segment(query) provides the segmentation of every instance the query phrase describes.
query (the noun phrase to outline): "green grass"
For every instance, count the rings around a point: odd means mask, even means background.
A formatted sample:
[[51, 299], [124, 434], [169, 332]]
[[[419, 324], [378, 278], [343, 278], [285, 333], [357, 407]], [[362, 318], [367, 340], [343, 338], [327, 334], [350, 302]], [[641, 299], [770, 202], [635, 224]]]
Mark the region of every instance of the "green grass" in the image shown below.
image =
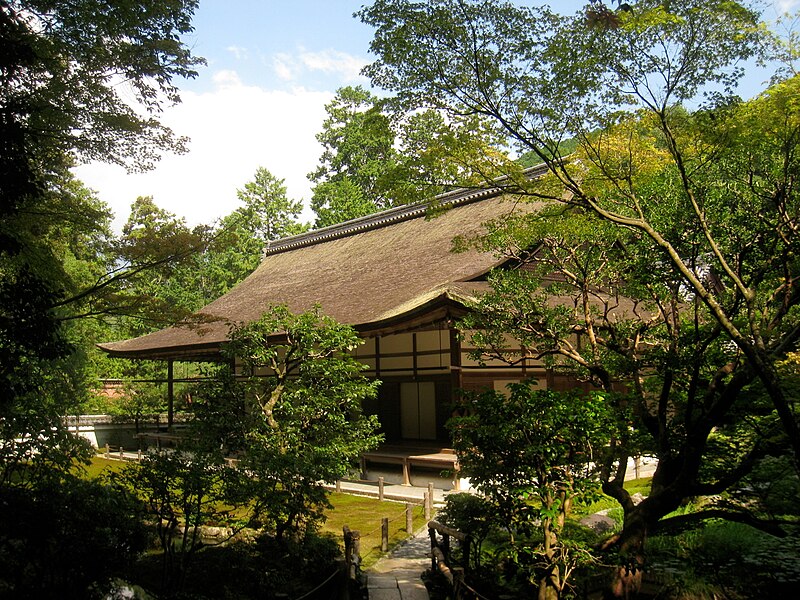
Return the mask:
[[[381, 543], [381, 518], [389, 517], [389, 548], [392, 548], [407, 538], [410, 534], [406, 531], [405, 504], [339, 493], [332, 493], [330, 498], [333, 508], [326, 511], [327, 519], [321, 531], [332, 533], [337, 539], [342, 540], [343, 526], [347, 525], [350, 529], [361, 533], [361, 551], [363, 568], [369, 567], [381, 557], [380, 547]], [[108, 459], [97, 455], [85, 469], [85, 477], [92, 480], [104, 474], [121, 470], [126, 463], [122, 461]], [[419, 530], [424, 524], [424, 510], [420, 504], [413, 508], [413, 528]]]
[[[604, 495], [599, 500], [589, 505], [578, 505], [574, 507], [573, 513], [579, 517], [596, 513], [604, 510], [620, 508], [619, 502], [608, 496]], [[640, 493], [644, 496], [650, 495], [651, 477], [630, 480], [625, 482], [624, 487], [630, 494]]]
[[100, 456], [96, 456], [91, 459], [90, 465], [84, 467], [84, 473], [80, 474], [87, 479], [95, 479], [107, 473], [120, 471], [126, 463], [124, 461], [118, 460], [107, 459]]
[[[381, 539], [381, 520], [385, 517], [389, 518], [389, 548], [392, 548], [407, 538], [411, 534], [406, 531], [405, 504], [385, 501], [340, 493], [332, 493], [330, 497], [333, 508], [326, 512], [327, 519], [323, 527], [323, 531], [332, 533], [341, 539], [343, 526], [347, 525], [352, 531], [359, 531], [361, 535], [362, 568], [367, 568], [375, 563], [382, 555], [380, 551]], [[420, 504], [413, 508], [413, 528], [417, 530], [424, 525], [424, 510]]]

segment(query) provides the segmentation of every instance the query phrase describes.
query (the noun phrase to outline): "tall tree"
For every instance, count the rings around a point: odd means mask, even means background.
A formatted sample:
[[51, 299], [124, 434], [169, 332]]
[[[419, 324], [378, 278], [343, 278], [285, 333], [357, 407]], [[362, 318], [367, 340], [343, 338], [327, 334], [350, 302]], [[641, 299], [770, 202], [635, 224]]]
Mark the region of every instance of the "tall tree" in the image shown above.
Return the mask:
[[[410, 106], [431, 106], [457, 114], [481, 114], [497, 123], [520, 152], [530, 152], [549, 168], [549, 175], [530, 183], [510, 160], [506, 166], [508, 191], [562, 206], [563, 228], [580, 227], [582, 213], [596, 220], [591, 229], [582, 230], [583, 239], [542, 245], [551, 269], [559, 273], [551, 292], [569, 288], [560, 310], [553, 311], [530, 285], [515, 297], [512, 288], [501, 286], [495, 299], [515, 308], [517, 334], [535, 336], [539, 354], [566, 356], [596, 382], [612, 384], [617, 374], [631, 375], [637, 428], [649, 434], [660, 459], [651, 497], [636, 507], [621, 487], [620, 471], [610, 474], [604, 489], [620, 501], [627, 517], [619, 544], [637, 554], [648, 531], [684, 497], [724, 489], [766, 449], [751, 429], [734, 456], [740, 460], [723, 473], [709, 471], [716, 424], [740, 427], [745, 391], [757, 383], [764, 388], [799, 462], [800, 442], [797, 415], [775, 366], [797, 345], [799, 336], [796, 247], [798, 243], [797, 142], [796, 79], [785, 80], [746, 104], [733, 95], [747, 59], [763, 58], [773, 39], [749, 3], [644, 0], [622, 4], [616, 11], [596, 1], [574, 16], [562, 18], [545, 8], [521, 7], [495, 0], [432, 0], [411, 4], [394, 0], [378, 0], [359, 14], [377, 29], [371, 48], [379, 59], [366, 70], [376, 84], [395, 92]], [[547, 238], [532, 222], [515, 224], [517, 249], [530, 250]], [[563, 155], [565, 139], [578, 142], [570, 158]], [[540, 271], [534, 279], [537, 285], [554, 282]], [[631, 299], [628, 313], [621, 308], [624, 297]], [[587, 345], [574, 346], [576, 332]], [[621, 256], [598, 255], [599, 248]], [[513, 329], [515, 320], [509, 317], [504, 326]]]
[[375, 446], [380, 440], [376, 417], [363, 415], [361, 402], [375, 395], [378, 383], [363, 377], [363, 367], [349, 352], [361, 342], [355, 330], [321, 314], [318, 308], [301, 314], [294, 315], [284, 306], [275, 306], [265, 313], [260, 320], [234, 328], [224, 352], [229, 363], [216, 369], [213, 381], [197, 393], [196, 413], [213, 448], [221, 448], [241, 457], [240, 472], [246, 475], [245, 487], [253, 519], [269, 525], [281, 541], [287, 533], [301, 535], [316, 528], [324, 518], [323, 510], [327, 504], [327, 493], [321, 483], [342, 478], [361, 453]]
[[276, 177], [264, 167], [259, 167], [254, 175], [253, 180], [245, 184], [244, 188], [237, 190], [237, 196], [245, 205], [237, 211], [257, 242], [261, 244], [259, 252], [271, 241], [301, 233], [308, 228], [297, 220], [302, 212], [302, 202], [288, 198], [285, 180]]
[[392, 99], [379, 97], [359, 86], [339, 88], [336, 96], [326, 107], [328, 117], [316, 139], [324, 146], [318, 168], [307, 176], [314, 184], [311, 206], [317, 216], [315, 227], [323, 227], [400, 205], [428, 200], [447, 189], [480, 184], [471, 172], [463, 168], [466, 163], [483, 164], [485, 173], [495, 172], [491, 167], [499, 141], [495, 131], [484, 120], [474, 117], [452, 116], [448, 117], [436, 110], [414, 111], [409, 112], [395, 105]]
[[[104, 211], [74, 192], [68, 170], [75, 161], [98, 159], [138, 168], [148, 168], [162, 151], [183, 149], [183, 142], [154, 118], [164, 103], [179, 100], [172, 78], [194, 76], [199, 60], [180, 42], [180, 36], [191, 31], [190, 19], [197, 2], [190, 0], [109, 3], [90, 0], [59, 2], [32, 0], [5, 0], [0, 3], [0, 163], [0, 345], [3, 355], [0, 394], [3, 434], [4, 465], [16, 465], [36, 445], [33, 455], [44, 462], [60, 451], [68, 462], [70, 438], [62, 435], [59, 418], [71, 400], [62, 362], [69, 360], [73, 349], [63, 324], [78, 306], [81, 311], [92, 292], [108, 289], [103, 284], [79, 291], [59, 260], [55, 233], [68, 222], [70, 231], [97, 231], [91, 220], [103, 223]], [[29, 446], [5, 443], [20, 438]], [[139, 107], [131, 107], [132, 97]]]
[[310, 205], [318, 216], [316, 226], [321, 227], [367, 214], [392, 206], [392, 202], [381, 187], [381, 179], [397, 159], [396, 151], [393, 146], [395, 137], [389, 117], [383, 113], [379, 99], [364, 88], [359, 86], [339, 88], [335, 98], [326, 106], [327, 118], [323, 123], [323, 130], [315, 137], [324, 146], [319, 167], [307, 176], [315, 185]]
[[302, 209], [302, 202], [288, 198], [284, 180], [277, 178], [264, 167], [259, 167], [252, 179], [236, 192], [243, 205], [226, 216], [217, 224], [206, 227], [202, 235], [207, 239], [207, 245], [189, 261], [178, 265], [173, 282], [175, 287], [194, 293], [195, 301], [190, 309], [197, 310], [225, 293], [254, 271], [261, 262], [265, 248], [273, 241], [304, 232], [310, 227], [299, 220]]

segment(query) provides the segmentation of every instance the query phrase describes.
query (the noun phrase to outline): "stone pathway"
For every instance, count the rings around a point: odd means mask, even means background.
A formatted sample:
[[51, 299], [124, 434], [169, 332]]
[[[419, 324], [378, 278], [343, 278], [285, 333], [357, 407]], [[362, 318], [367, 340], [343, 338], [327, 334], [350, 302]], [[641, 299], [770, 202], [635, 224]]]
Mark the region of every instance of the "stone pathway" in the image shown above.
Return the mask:
[[366, 577], [369, 594], [369, 600], [430, 600], [427, 590], [421, 579], [421, 575], [425, 570], [430, 568], [430, 540], [426, 526], [420, 530], [413, 536], [398, 546], [389, 554], [363, 573]]

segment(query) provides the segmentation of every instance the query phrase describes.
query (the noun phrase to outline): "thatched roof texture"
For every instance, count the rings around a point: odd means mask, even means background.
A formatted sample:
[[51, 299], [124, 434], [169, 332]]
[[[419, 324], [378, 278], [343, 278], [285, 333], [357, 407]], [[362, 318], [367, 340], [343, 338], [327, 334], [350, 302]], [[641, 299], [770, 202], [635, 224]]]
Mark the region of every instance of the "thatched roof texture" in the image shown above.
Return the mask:
[[475, 251], [455, 253], [451, 249], [455, 236], [479, 233], [484, 222], [518, 210], [531, 210], [530, 205], [520, 205], [496, 190], [463, 191], [439, 197], [437, 216], [429, 217], [426, 205], [406, 206], [277, 242], [267, 249], [265, 258], [257, 269], [236, 287], [198, 312], [199, 323], [178, 325], [137, 338], [100, 345], [110, 355], [141, 358], [207, 359], [215, 356], [233, 324], [256, 320], [273, 305], [285, 304], [295, 313], [303, 312], [318, 304], [323, 312], [340, 322], [354, 326], [365, 335], [384, 333], [413, 323], [419, 326], [447, 316], [484, 284], [474, 282], [499, 262], [496, 256]]

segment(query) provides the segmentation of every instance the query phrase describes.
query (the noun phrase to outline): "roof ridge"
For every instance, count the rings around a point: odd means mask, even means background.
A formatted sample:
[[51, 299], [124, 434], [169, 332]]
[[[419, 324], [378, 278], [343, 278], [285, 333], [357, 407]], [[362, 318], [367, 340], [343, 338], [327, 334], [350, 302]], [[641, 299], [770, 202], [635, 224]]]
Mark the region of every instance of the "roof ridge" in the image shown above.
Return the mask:
[[[447, 209], [466, 204], [502, 193], [503, 189], [500, 184], [510, 177], [504, 176], [495, 180], [495, 186], [483, 188], [461, 188], [437, 195], [431, 200], [394, 207], [383, 211], [289, 237], [269, 242], [263, 251], [263, 257], [355, 234], [423, 216], [432, 208], [442, 208]], [[523, 170], [528, 179], [539, 176], [547, 172], [547, 165], [540, 164]]]

